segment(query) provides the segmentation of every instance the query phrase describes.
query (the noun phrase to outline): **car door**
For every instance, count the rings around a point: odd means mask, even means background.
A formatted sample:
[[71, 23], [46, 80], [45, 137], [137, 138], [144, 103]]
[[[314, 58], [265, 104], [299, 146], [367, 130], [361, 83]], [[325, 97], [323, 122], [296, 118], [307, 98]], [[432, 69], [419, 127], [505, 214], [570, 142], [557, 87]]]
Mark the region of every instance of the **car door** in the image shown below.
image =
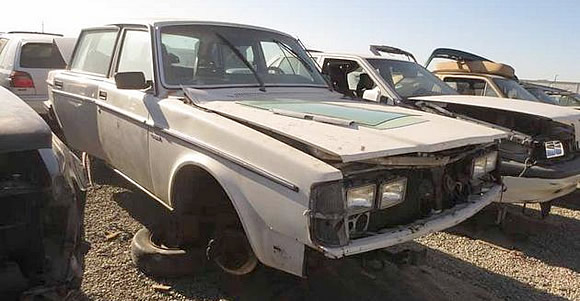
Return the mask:
[[143, 72], [146, 79], [152, 82], [153, 76], [151, 37], [147, 29], [143, 28], [123, 28], [121, 35], [120, 42], [113, 68], [109, 79], [101, 82], [99, 86], [99, 98], [97, 103], [99, 108], [98, 121], [102, 144], [106, 159], [115, 168], [129, 178], [147, 190], [152, 191], [151, 175], [150, 171], [147, 121], [149, 114], [146, 104], [153, 101], [154, 96], [149, 89], [137, 90], [117, 89], [114, 79], [114, 74], [121, 72]]
[[86, 30], [82, 32], [76, 45], [71, 64], [68, 70], [63, 72], [57, 72], [52, 79], [52, 99], [55, 113], [58, 121], [63, 130], [64, 135], [68, 144], [75, 149], [85, 151], [98, 158], [106, 159], [100, 141], [100, 134], [97, 119], [97, 108], [96, 103], [99, 97], [99, 87], [102, 82], [107, 80], [119, 31], [117, 27], [104, 27]]

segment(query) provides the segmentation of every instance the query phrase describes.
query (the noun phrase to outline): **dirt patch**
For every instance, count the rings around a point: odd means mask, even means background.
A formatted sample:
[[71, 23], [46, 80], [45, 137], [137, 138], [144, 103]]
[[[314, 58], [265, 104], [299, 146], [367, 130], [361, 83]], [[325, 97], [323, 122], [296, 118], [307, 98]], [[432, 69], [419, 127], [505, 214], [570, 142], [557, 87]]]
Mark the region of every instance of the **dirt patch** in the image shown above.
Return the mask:
[[448, 231], [436, 233], [407, 244], [388, 250], [395, 252], [406, 249], [422, 256], [415, 264], [399, 263], [391, 258], [386, 261], [383, 252], [377, 256], [382, 264], [362, 265], [363, 257], [358, 256], [339, 261], [325, 261], [321, 267], [314, 270], [306, 280], [263, 267], [242, 280], [228, 277], [211, 268], [193, 277], [177, 279], [154, 279], [139, 272], [131, 262], [129, 248], [132, 236], [145, 224], [154, 223], [158, 213], [163, 214], [163, 208], [145, 194], [110, 173], [97, 174], [98, 184], [88, 194], [86, 217], [87, 237], [92, 247], [87, 257], [87, 267], [81, 292], [73, 296], [74, 300], [318, 300], [506, 300], [580, 300], [580, 259], [578, 255], [580, 226], [579, 197], [571, 196], [555, 205], [552, 216], [540, 221], [537, 208], [530, 208], [523, 215], [519, 206], [511, 207], [503, 230], [493, 225], [494, 212], [489, 210]]

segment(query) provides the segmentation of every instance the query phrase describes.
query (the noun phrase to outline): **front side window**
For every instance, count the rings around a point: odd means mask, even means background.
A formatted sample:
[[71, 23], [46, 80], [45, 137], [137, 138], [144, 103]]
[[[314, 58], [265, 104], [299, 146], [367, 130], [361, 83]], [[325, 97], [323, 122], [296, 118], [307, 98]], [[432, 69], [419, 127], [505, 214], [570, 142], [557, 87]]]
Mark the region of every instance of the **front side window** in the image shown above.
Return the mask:
[[92, 31], [84, 32], [79, 39], [71, 65], [71, 70], [96, 74], [106, 76], [109, 70], [112, 57], [115, 45], [117, 34], [117, 30], [108, 30], [106, 31]]
[[464, 95], [485, 96], [497, 97], [497, 95], [486, 81], [482, 79], [452, 77], [448, 77], [444, 79], [445, 84], [446, 83], [454, 89], [460, 94]]
[[410, 97], [438, 95], [451, 95], [458, 93], [431, 73], [421, 66], [413, 62], [385, 59], [376, 59], [372, 58], [367, 60], [379, 73], [384, 80], [401, 96], [405, 98]]
[[358, 62], [352, 60], [342, 59], [326, 58], [323, 63], [322, 72], [328, 76], [335, 91], [339, 92], [347, 96], [354, 97], [363, 98], [364, 92], [368, 90], [374, 89], [376, 85], [369, 75]]
[[317, 70], [314, 63], [293, 38], [272, 32], [250, 29], [221, 26], [199, 25], [175, 25], [160, 28], [160, 38], [161, 66], [164, 83], [169, 86], [177, 86], [181, 85], [197, 87], [218, 86], [257, 85], [257, 80], [251, 69], [255, 70], [258, 76], [267, 86], [288, 85], [326, 86], [325, 81]]
[[25, 68], [56, 69], [62, 69], [66, 68], [66, 64], [57, 46], [52, 43], [26, 43], [21, 47], [20, 54], [20, 59], [19, 63], [20, 67]]
[[126, 30], [124, 37], [120, 57], [117, 69], [117, 72], [143, 72], [147, 81], [153, 79], [152, 57], [150, 36], [147, 31], [133, 30]]
[[526, 90], [517, 82], [513, 80], [509, 79], [497, 78], [493, 78], [494, 82], [504, 95], [506, 98], [515, 99], [534, 101], [539, 101], [538, 99]]

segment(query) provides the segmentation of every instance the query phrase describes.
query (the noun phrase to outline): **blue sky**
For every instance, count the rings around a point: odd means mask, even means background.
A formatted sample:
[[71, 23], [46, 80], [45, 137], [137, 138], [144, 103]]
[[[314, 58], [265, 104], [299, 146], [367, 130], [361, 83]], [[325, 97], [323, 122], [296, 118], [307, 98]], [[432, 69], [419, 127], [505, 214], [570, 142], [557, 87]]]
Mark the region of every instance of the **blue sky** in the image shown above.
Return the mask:
[[[553, 79], [557, 73], [559, 80], [580, 81], [580, 1], [500, 1], [496, 0], [478, 1], [425, 0], [375, 1], [318, 1], [296, 0], [291, 1], [227, 0], [198, 1], [194, 0], [163, 0], [115, 1], [59, 0], [55, 1], [27, 0], [25, 14], [4, 14], [0, 20], [0, 31], [17, 30], [40, 30], [43, 19], [46, 30], [74, 36], [84, 27], [133, 18], [170, 17], [225, 21], [265, 26], [287, 32], [299, 38], [310, 48], [328, 51], [368, 53], [368, 44], [385, 44], [405, 49], [415, 54], [420, 62], [424, 62], [433, 49], [439, 47], [451, 47], [471, 51], [494, 60], [512, 65], [521, 79]], [[23, 11], [9, 6], [21, 6], [16, 2], [10, 1], [5, 11]]]

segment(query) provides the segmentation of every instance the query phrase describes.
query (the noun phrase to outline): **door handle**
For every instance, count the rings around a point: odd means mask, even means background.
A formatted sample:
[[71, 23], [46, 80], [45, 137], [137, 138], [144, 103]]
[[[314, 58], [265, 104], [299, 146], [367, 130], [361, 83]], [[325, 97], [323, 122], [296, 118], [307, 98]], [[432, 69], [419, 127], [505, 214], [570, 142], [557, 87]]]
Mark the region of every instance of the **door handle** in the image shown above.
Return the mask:
[[99, 91], [99, 95], [98, 95], [100, 100], [107, 100], [107, 92], [105, 91]]
[[158, 134], [151, 133], [150, 135], [152, 139], [158, 141], [158, 142], [162, 142], [162, 140], [161, 136], [157, 135]]
[[63, 82], [59, 80], [54, 80], [54, 85], [55, 89], [59, 89], [59, 90], [63, 89]]

